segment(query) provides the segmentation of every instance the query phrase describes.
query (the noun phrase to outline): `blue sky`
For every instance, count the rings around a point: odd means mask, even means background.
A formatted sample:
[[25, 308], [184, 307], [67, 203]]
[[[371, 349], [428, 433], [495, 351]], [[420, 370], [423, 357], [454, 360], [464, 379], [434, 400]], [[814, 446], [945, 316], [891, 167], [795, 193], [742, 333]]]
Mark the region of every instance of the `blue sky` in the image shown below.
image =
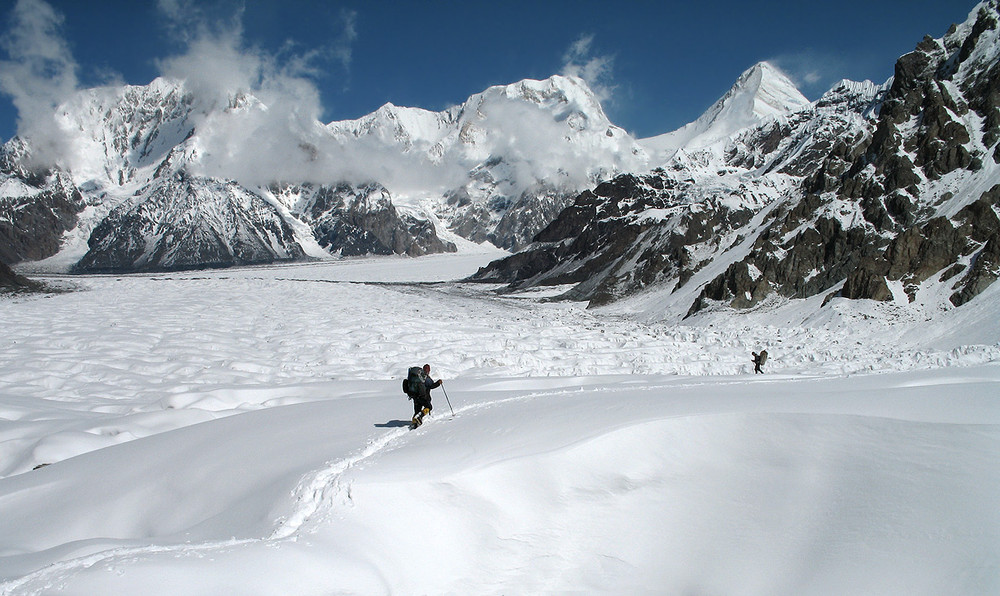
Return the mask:
[[[839, 79], [885, 81], [899, 56], [912, 50], [925, 34], [941, 38], [951, 23], [964, 21], [976, 2], [951, 0], [880, 0], [827, 2], [718, 0], [712, 2], [632, 1], [427, 1], [423, 2], [263, 0], [197, 2], [192, 0], [0, 0], [0, 140], [16, 134], [19, 111], [54, 101], [71, 90], [111, 83], [145, 84], [163, 72], [190, 72], [201, 64], [202, 54], [224, 47], [267, 67], [253, 71], [258, 78], [278, 72], [311, 88], [318, 101], [317, 117], [324, 121], [358, 118], [387, 102], [438, 111], [458, 103], [492, 85], [569, 73], [582, 75], [600, 95], [611, 120], [640, 138], [665, 133], [695, 119], [731, 86], [741, 72], [760, 60], [769, 60], [790, 75], [806, 96], [813, 100]], [[225, 79], [225, 73], [206, 69], [205, 77]], [[40, 56], [44, 59], [23, 71], [19, 67]], [[24, 81], [42, 75], [32, 86]]]

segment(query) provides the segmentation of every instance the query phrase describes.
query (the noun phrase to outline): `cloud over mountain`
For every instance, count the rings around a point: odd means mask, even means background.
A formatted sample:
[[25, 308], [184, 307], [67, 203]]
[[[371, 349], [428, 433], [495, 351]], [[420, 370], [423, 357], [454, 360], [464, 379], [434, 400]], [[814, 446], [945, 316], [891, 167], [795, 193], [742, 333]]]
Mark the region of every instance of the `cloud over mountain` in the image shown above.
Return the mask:
[[53, 118], [57, 106], [69, 98], [78, 88], [78, 65], [60, 31], [64, 17], [43, 0], [19, 0], [13, 9], [10, 28], [0, 37], [0, 45], [10, 58], [0, 62], [0, 90], [11, 98], [19, 113], [18, 128], [20, 134], [32, 136], [37, 150], [55, 153], [62, 151], [61, 133]]

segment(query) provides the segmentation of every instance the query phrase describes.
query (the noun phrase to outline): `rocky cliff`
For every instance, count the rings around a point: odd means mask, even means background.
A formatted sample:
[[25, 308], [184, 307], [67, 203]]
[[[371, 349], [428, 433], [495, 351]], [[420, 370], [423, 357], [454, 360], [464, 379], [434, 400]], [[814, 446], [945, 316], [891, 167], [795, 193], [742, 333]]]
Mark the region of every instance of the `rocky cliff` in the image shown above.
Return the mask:
[[400, 213], [393, 204], [388, 190], [375, 182], [356, 186], [343, 183], [334, 187], [310, 184], [274, 187], [271, 191], [278, 201], [285, 205], [300, 220], [309, 225], [318, 244], [331, 254], [350, 256], [402, 254], [412, 256], [456, 251], [454, 243], [443, 241], [436, 234], [433, 226], [429, 221]]
[[[511, 288], [571, 284], [563, 296], [600, 305], [645, 291], [672, 292], [689, 298], [681, 313], [694, 314], [709, 308], [751, 308], [774, 296], [789, 299], [821, 295], [882, 300], [912, 300], [923, 290], [943, 288], [952, 305], [964, 304], [996, 280], [1000, 178], [998, 139], [1000, 64], [996, 0], [980, 4], [966, 23], [952, 27], [942, 39], [927, 38], [896, 63], [895, 76], [885, 86], [844, 81], [816, 102], [784, 114], [773, 114], [721, 141], [669, 148], [670, 161], [650, 174], [622, 176], [582, 194], [522, 252], [482, 269], [474, 279], [509, 283]], [[717, 106], [737, 95], [739, 84]]]
[[26, 260], [39, 260], [53, 255], [59, 250], [64, 233], [75, 227], [78, 215], [85, 207], [84, 197], [76, 187], [70, 177], [61, 172], [42, 168], [34, 169], [26, 165], [28, 152], [23, 143], [13, 141], [0, 148], [0, 261], [13, 264]]
[[997, 279], [997, 256], [1000, 177], [998, 171], [1000, 56], [997, 3], [982, 4], [964, 25], [952, 27], [942, 40], [927, 38], [897, 62], [894, 77], [878, 107], [878, 118], [871, 124], [871, 134], [857, 142], [840, 144], [803, 183], [804, 198], [775, 210], [772, 223], [758, 236], [750, 253], [708, 284], [692, 308], [692, 313], [717, 300], [736, 306], [749, 306], [773, 292], [788, 297], [830, 292], [846, 297], [891, 300], [898, 297], [913, 300], [923, 284], [930, 280], [948, 286], [952, 305], [965, 303]]

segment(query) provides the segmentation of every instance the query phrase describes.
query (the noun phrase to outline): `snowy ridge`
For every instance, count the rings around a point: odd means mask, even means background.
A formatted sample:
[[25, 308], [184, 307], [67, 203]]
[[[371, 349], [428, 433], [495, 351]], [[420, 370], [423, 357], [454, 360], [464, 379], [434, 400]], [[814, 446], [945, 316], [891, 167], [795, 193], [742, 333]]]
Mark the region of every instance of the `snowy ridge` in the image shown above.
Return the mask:
[[419, 160], [408, 164], [410, 169], [431, 169], [428, 175], [442, 183], [436, 188], [413, 184], [391, 173], [388, 180], [376, 178], [392, 192], [394, 202], [408, 207], [427, 205], [450, 229], [475, 242], [489, 241], [505, 249], [522, 247], [579, 191], [615, 174], [645, 167], [646, 154], [630, 135], [610, 122], [591, 90], [579, 78], [555, 76], [542, 81], [530, 80], [490, 88], [441, 113], [389, 105], [362, 119], [327, 125], [340, 138], [374, 142], [388, 155], [388, 168], [392, 169], [395, 151]]
[[[388, 104], [370, 115], [357, 120], [331, 123], [326, 126], [339, 138], [370, 138], [385, 146], [386, 150], [420, 154], [428, 163], [457, 165], [465, 172], [486, 171], [503, 186], [506, 196], [518, 194], [557, 171], [571, 190], [579, 190], [608, 171], [623, 171], [637, 164], [638, 147], [626, 132], [610, 123], [599, 103], [583, 81], [572, 77], [554, 76], [544, 81], [526, 80], [514, 84], [492, 87], [443, 112], [436, 113], [416, 108], [403, 108]], [[402, 199], [410, 193], [387, 184], [391, 191]]]
[[345, 138], [349, 136], [356, 138], [367, 136], [373, 136], [386, 145], [401, 144], [404, 150], [411, 150], [415, 142], [432, 145], [443, 141], [449, 131], [447, 118], [439, 114], [418, 108], [398, 107], [388, 102], [371, 114], [356, 120], [327, 123], [327, 127], [335, 135]]
[[158, 78], [145, 86], [104, 87], [82, 91], [62, 107], [59, 125], [66, 133], [75, 137], [65, 154], [59, 156], [60, 165], [71, 171], [77, 184], [108, 188], [148, 184], [153, 175], [153, 169], [195, 131], [193, 99], [185, 90], [182, 82]]

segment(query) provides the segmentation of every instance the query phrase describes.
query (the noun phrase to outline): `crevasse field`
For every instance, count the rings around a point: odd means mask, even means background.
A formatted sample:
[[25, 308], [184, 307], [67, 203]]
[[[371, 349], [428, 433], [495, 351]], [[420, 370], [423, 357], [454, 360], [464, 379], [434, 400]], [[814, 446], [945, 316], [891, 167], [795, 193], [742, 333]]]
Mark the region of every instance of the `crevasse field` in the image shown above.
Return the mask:
[[[945, 312], [843, 303], [810, 320], [810, 302], [680, 326], [654, 321], [651, 296], [598, 313], [570, 303], [545, 302], [543, 294], [497, 297], [488, 286], [453, 283], [496, 255], [468, 254], [412, 259], [379, 259], [127, 277], [102, 276], [47, 280], [79, 288], [63, 295], [0, 298], [0, 594], [240, 595], [646, 593], [687, 595], [1000, 594], [1000, 290], [993, 288], [963, 309]], [[399, 388], [407, 367], [427, 362], [446, 383], [434, 393], [434, 415], [417, 431], [405, 427], [413, 409]], [[753, 375], [749, 352], [765, 346], [771, 354], [764, 375]]]

